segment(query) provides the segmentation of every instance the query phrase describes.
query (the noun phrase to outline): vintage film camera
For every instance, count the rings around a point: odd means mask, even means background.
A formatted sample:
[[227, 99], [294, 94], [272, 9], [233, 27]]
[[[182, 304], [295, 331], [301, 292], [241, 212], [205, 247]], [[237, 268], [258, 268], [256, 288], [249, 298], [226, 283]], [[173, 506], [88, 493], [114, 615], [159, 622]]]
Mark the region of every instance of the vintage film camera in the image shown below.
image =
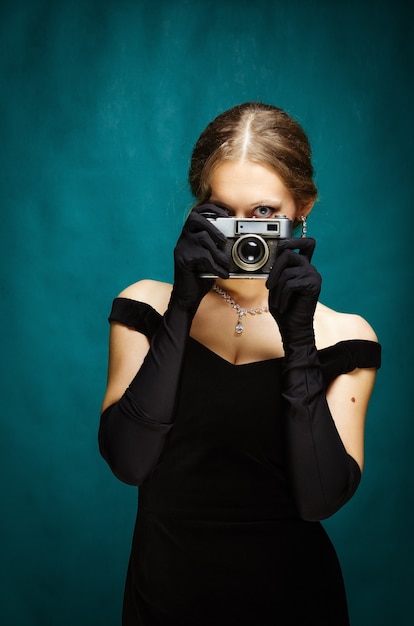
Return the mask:
[[[267, 278], [273, 264], [277, 248], [277, 239], [292, 238], [292, 222], [284, 215], [280, 215], [276, 218], [269, 219], [259, 218], [227, 218], [213, 217], [209, 214], [205, 216], [227, 237], [225, 251], [229, 253], [231, 261], [229, 271], [229, 278]], [[202, 274], [201, 276], [207, 278], [216, 278], [214, 274]]]

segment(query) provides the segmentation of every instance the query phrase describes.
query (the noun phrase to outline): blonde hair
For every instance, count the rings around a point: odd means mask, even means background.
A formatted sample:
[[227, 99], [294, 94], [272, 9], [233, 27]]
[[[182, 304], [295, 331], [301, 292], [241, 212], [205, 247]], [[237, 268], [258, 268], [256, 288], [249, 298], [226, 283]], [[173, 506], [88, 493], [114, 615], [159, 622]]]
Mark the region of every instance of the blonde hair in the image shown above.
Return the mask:
[[229, 109], [218, 116], [208, 125], [199, 138], [193, 150], [189, 173], [189, 180], [192, 193], [199, 203], [205, 203], [211, 195], [210, 180], [212, 172], [223, 161], [246, 160], [262, 164], [273, 169], [282, 179], [287, 188], [291, 193], [298, 207], [302, 207], [317, 198], [317, 189], [313, 179], [314, 172], [311, 160], [311, 148], [306, 134], [298, 123], [280, 108], [258, 102], [248, 102]]

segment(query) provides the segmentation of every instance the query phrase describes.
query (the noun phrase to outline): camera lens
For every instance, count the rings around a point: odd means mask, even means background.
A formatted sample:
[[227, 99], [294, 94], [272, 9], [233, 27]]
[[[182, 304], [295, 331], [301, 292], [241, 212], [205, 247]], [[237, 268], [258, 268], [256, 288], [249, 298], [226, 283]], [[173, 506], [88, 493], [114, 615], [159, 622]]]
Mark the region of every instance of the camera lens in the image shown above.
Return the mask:
[[235, 241], [232, 252], [233, 261], [237, 266], [246, 271], [255, 271], [263, 267], [266, 263], [269, 257], [269, 249], [266, 243], [262, 237], [254, 235], [244, 235]]

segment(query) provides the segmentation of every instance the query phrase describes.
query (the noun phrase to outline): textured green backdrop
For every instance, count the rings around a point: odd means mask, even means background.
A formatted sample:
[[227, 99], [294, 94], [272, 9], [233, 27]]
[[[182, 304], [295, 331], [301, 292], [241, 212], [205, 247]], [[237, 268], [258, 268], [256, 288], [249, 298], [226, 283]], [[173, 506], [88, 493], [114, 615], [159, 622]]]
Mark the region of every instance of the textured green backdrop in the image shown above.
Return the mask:
[[136, 505], [136, 490], [117, 482], [98, 455], [96, 439], [99, 409], [106, 378], [108, 315], [112, 298], [126, 285], [146, 276], [170, 281], [172, 273], [171, 251], [191, 201], [186, 180], [191, 147], [202, 129], [219, 112], [242, 101], [258, 99], [284, 107], [302, 122], [312, 141], [320, 198], [309, 224], [310, 234], [319, 240], [314, 259], [324, 278], [322, 301], [337, 309], [361, 313], [374, 325], [384, 346], [384, 361], [368, 416], [366, 470], [361, 487], [352, 502], [326, 523], [341, 559], [347, 584], [353, 626], [412, 625], [413, 495], [412, 443], [414, 432], [411, 400], [413, 331], [411, 225], [413, 210], [413, 31], [408, 1], [308, 0], [0, 0], [1, 310], [1, 545], [0, 622], [6, 626], [114, 626], [119, 623], [122, 592]]

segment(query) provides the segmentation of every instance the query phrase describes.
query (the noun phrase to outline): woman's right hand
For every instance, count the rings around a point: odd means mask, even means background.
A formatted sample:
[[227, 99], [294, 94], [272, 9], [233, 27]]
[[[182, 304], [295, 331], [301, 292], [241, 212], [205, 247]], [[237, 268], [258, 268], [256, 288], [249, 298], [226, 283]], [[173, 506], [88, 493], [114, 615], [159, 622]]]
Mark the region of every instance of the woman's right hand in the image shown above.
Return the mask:
[[265, 286], [269, 289], [269, 309], [278, 324], [286, 351], [292, 343], [304, 343], [313, 342], [314, 338], [313, 323], [314, 314], [321, 288], [321, 277], [314, 266], [310, 263], [316, 243], [313, 238], [282, 239], [278, 245], [276, 258]]
[[181, 234], [174, 250], [174, 278], [173, 297], [177, 298], [181, 306], [186, 309], [196, 309], [203, 298], [210, 290], [214, 282], [214, 278], [201, 278], [200, 274], [205, 273], [214, 274], [224, 279], [228, 278], [229, 257], [223, 250], [227, 239], [204, 214], [213, 214], [217, 217], [228, 217], [227, 211], [213, 204], [206, 204], [193, 208], [185, 223]]

